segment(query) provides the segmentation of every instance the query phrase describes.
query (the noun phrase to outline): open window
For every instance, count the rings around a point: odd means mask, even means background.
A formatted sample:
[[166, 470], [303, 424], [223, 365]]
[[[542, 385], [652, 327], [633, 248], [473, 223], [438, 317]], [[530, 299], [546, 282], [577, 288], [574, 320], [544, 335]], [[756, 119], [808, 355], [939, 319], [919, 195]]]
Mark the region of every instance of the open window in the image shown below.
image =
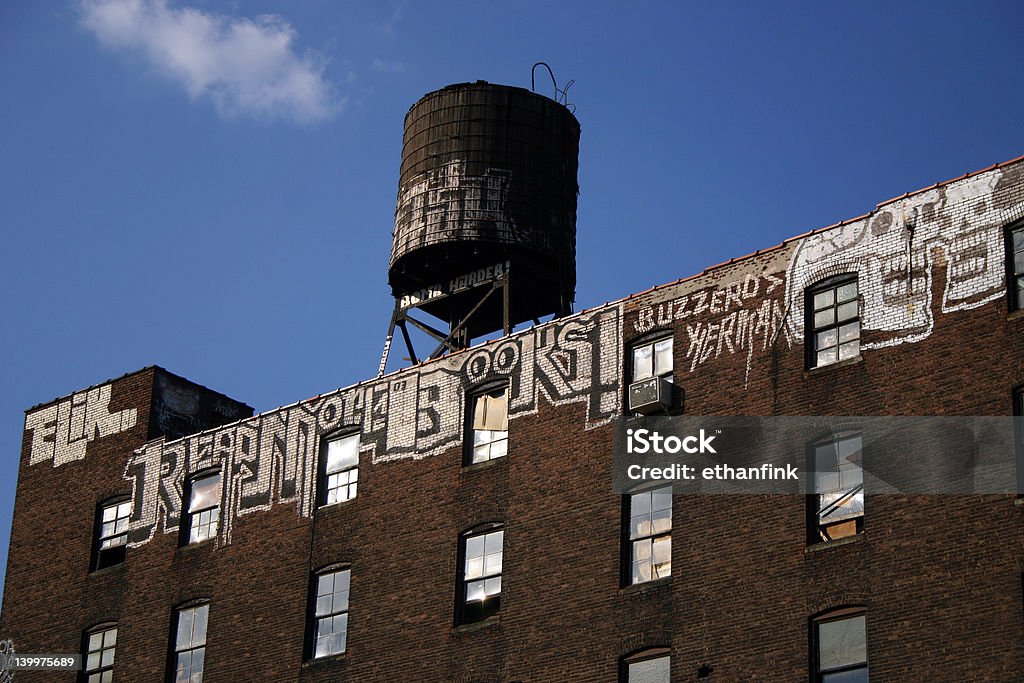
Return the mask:
[[810, 455], [814, 480], [814, 492], [809, 497], [809, 542], [815, 543], [853, 536], [863, 531], [864, 513], [864, 487], [862, 463], [862, 442], [860, 434], [850, 434], [812, 444]]
[[484, 462], [506, 456], [508, 452], [508, 385], [503, 385], [470, 395], [472, 410], [472, 418], [468, 425], [465, 464]]
[[94, 544], [93, 570], [97, 570], [123, 563], [125, 559], [128, 539], [128, 529], [131, 510], [131, 499], [127, 496], [119, 496], [106, 500], [97, 507], [96, 533]]

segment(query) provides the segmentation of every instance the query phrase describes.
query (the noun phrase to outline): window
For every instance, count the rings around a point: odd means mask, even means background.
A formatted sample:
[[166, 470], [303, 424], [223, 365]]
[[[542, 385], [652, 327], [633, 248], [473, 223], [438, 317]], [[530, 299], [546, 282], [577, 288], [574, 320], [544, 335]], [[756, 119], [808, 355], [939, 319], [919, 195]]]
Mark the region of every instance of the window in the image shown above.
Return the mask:
[[814, 653], [816, 660], [814, 668], [816, 683], [868, 683], [868, 673], [866, 629], [866, 617], [862, 610], [848, 609], [831, 613], [814, 621]]
[[86, 634], [85, 643], [86, 647], [84, 672], [86, 683], [111, 683], [113, 679], [113, 670], [117, 632], [117, 627], [100, 627]]
[[844, 275], [826, 280], [808, 290], [807, 327], [810, 338], [808, 339], [809, 367], [819, 367], [858, 357], [860, 350], [860, 327], [858, 313], [858, 286], [856, 276]]
[[1010, 310], [1024, 310], [1024, 222], [1012, 226], [1007, 232], [1007, 256], [1009, 270], [1008, 285], [1010, 296]]
[[670, 377], [673, 370], [673, 339], [670, 337], [634, 346], [632, 354], [632, 382], [653, 377]]
[[629, 579], [628, 583], [636, 584], [671, 576], [671, 566], [672, 490], [670, 486], [649, 491], [632, 494], [628, 498], [629, 531], [628, 535]]
[[203, 677], [208, 618], [208, 604], [202, 604], [179, 609], [177, 613], [175, 648], [175, 668], [174, 683], [201, 683]]
[[503, 386], [477, 395], [472, 398], [473, 406], [470, 447], [467, 459], [467, 464], [489, 461], [507, 455], [508, 433], [508, 386]]
[[94, 559], [94, 569], [100, 569], [124, 562], [126, 553], [128, 526], [131, 509], [131, 501], [122, 498], [99, 505], [98, 512], [96, 546], [96, 553]]
[[347, 639], [350, 581], [350, 569], [327, 571], [316, 575], [316, 598], [313, 610], [312, 655], [315, 659], [345, 652]]
[[1016, 436], [1015, 446], [1016, 452], [1017, 486], [1017, 495], [1024, 498], [1024, 385], [1015, 389], [1013, 398], [1014, 428]]
[[864, 512], [863, 475], [861, 453], [861, 435], [850, 435], [845, 437], [813, 445], [814, 494], [811, 498], [811, 542], [827, 541], [854, 535], [862, 531]]
[[503, 529], [498, 525], [489, 525], [486, 531], [468, 532], [463, 538], [461, 551], [462, 557], [459, 585], [459, 623], [469, 623], [481, 621], [497, 613], [500, 605], [503, 553]]
[[321, 505], [328, 505], [352, 499], [357, 495], [360, 434], [356, 432], [327, 439], [323, 461], [323, 469], [322, 479], [324, 483], [321, 495]]
[[620, 679], [625, 683], [670, 683], [670, 652], [668, 648], [654, 648], [641, 651], [623, 659], [622, 661]]
[[215, 537], [218, 531], [220, 498], [221, 494], [221, 476], [220, 471], [194, 477], [189, 484], [189, 503], [187, 512], [189, 520], [188, 533], [188, 544], [199, 543]]

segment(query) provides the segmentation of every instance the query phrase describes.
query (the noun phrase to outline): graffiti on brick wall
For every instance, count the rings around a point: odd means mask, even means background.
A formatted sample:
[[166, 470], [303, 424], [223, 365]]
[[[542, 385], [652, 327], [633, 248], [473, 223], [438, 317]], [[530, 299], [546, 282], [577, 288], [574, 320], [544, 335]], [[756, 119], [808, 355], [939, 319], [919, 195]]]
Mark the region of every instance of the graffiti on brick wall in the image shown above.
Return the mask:
[[88, 443], [96, 439], [123, 432], [135, 426], [137, 419], [137, 409], [132, 408], [110, 413], [111, 385], [105, 384], [75, 394], [54, 404], [28, 413], [25, 422], [25, 431], [31, 432], [30, 451], [30, 466], [50, 460], [55, 467], [85, 458]]
[[686, 339], [681, 341], [685, 352], [685, 369], [691, 373], [706, 362], [727, 355], [746, 354], [745, 385], [748, 380], [754, 352], [765, 352], [774, 338], [780, 331], [787, 344], [792, 344], [788, 330], [782, 325], [785, 312], [784, 293], [784, 272], [748, 273], [724, 284], [697, 290], [663, 303], [642, 307], [637, 313], [634, 331], [640, 335], [656, 328], [680, 325], [685, 329]]
[[447, 230], [457, 230], [462, 238], [479, 237], [504, 242], [527, 242], [527, 235], [518, 227], [508, 211], [507, 205], [511, 172], [503, 169], [487, 169], [483, 176], [467, 175], [465, 160], [454, 160], [414, 177], [400, 190], [396, 215], [396, 249], [405, 249], [408, 242], [420, 243]]
[[[824, 278], [843, 273], [857, 273], [862, 296], [861, 319], [862, 330], [871, 333], [872, 341], [861, 344], [863, 350], [921, 341], [933, 332], [935, 310], [948, 313], [976, 308], [1005, 295], [1005, 271], [1002, 227], [1021, 215], [1022, 203], [999, 189], [1005, 173], [1001, 169], [923, 192], [890, 204], [870, 217], [807, 236], [796, 244], [787, 275], [788, 299], [796, 312], [802, 310], [805, 288]], [[797, 340], [803, 338], [804, 319], [801, 315], [788, 316], [788, 324]], [[944, 284], [940, 301], [933, 301], [932, 282], [941, 273]]]
[[361, 431], [361, 459], [376, 464], [402, 459], [418, 459], [435, 455], [462, 443], [467, 392], [485, 381], [505, 379], [509, 387], [509, 420], [537, 412], [542, 395], [551, 404], [583, 403], [586, 410], [585, 429], [607, 424], [620, 410], [621, 308], [611, 307], [557, 321], [495, 343], [375, 381], [329, 394], [206, 433], [173, 442], [154, 441], [133, 454], [123, 474], [133, 488], [133, 509], [128, 537], [132, 546], [148, 542], [160, 525], [166, 533], [177, 531], [182, 516], [182, 498], [189, 474], [216, 466], [223, 473], [219, 543], [230, 543], [236, 516], [269, 509], [272, 505], [293, 504], [299, 515], [309, 516], [315, 504], [320, 437], [340, 427], [358, 427]]

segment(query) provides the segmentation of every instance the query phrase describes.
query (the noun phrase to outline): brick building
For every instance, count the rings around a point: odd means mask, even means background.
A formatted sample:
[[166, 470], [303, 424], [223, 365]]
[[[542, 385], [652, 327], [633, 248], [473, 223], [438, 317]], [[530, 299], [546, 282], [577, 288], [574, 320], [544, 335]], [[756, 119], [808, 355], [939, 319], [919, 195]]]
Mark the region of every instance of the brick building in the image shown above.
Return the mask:
[[153, 367], [27, 410], [0, 632], [21, 653], [83, 653], [87, 673], [16, 674], [19, 680], [157, 681], [168, 680], [242, 681], [666, 681], [864, 681], [935, 681], [1019, 681], [1024, 673], [1024, 509], [1016, 495], [912, 496], [839, 495], [809, 517], [807, 496], [618, 496], [611, 490], [610, 453], [614, 420], [624, 415], [631, 382], [661, 376], [675, 386], [671, 409], [705, 415], [1009, 415], [1021, 412], [1024, 356], [1024, 158], [880, 203], [873, 212], [707, 269], [697, 275], [254, 417], [247, 406]]

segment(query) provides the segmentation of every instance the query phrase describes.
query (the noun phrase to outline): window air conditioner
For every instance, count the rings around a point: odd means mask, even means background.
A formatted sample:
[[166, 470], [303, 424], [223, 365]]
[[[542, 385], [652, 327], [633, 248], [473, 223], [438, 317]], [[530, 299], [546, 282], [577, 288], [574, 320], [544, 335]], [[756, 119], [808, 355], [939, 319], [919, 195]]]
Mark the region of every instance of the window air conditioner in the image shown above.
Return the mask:
[[629, 385], [628, 396], [628, 408], [631, 413], [651, 414], [656, 413], [666, 413], [671, 406], [672, 400], [672, 385], [667, 379], [659, 377], [653, 377], [634, 382]]

